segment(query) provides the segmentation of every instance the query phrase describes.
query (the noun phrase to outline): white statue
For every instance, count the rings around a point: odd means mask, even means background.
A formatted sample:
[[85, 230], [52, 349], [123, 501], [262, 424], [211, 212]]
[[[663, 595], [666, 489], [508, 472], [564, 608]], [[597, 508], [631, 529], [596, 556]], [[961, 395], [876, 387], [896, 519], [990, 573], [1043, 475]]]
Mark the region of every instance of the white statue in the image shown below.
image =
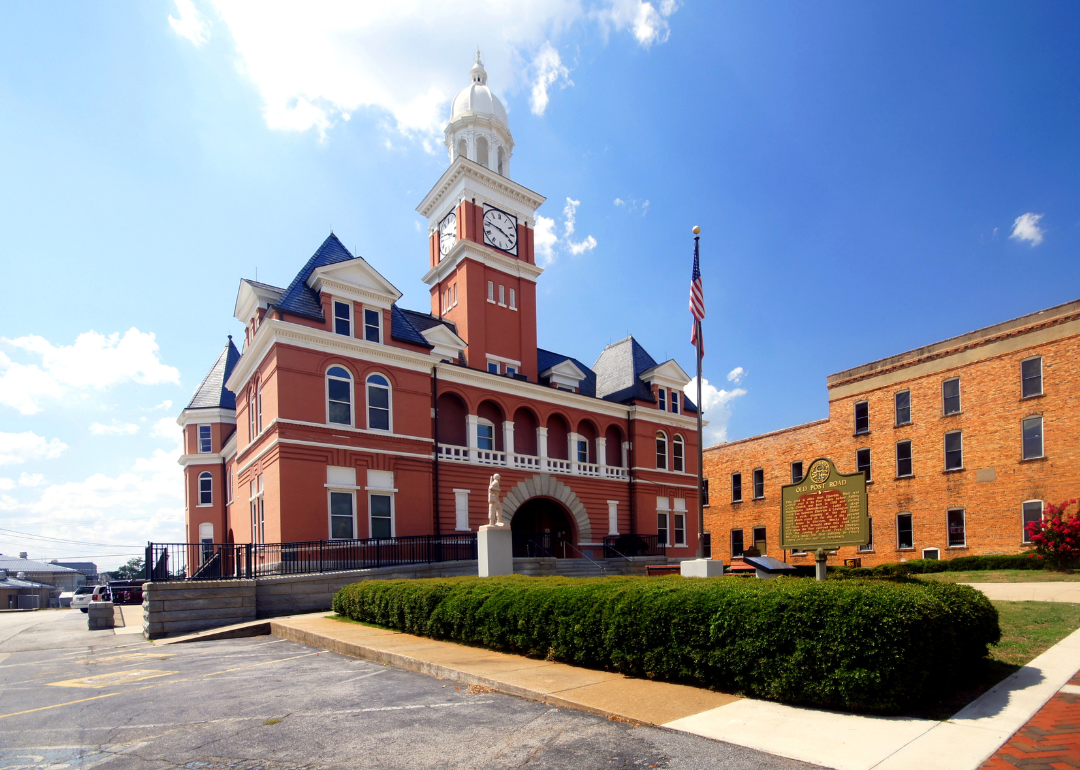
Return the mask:
[[489, 525], [494, 526], [505, 526], [501, 504], [499, 499], [500, 489], [500, 474], [494, 474], [491, 478], [488, 491], [489, 521]]

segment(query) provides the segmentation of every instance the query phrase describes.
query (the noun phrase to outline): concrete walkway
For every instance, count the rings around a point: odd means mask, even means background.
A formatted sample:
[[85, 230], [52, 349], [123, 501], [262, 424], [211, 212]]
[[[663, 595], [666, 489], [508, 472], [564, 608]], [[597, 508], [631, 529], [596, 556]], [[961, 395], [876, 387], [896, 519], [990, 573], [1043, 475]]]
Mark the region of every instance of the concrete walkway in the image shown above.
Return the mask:
[[270, 620], [271, 634], [351, 656], [503, 692], [554, 705], [583, 710], [634, 723], [657, 725], [839, 770], [976, 770], [1002, 746], [1080, 671], [1080, 631], [1075, 632], [946, 721], [893, 717], [872, 717], [802, 708], [680, 685], [629, 678], [622, 675], [527, 658], [335, 620], [321, 613]]
[[1008, 583], [965, 583], [983, 592], [990, 599], [996, 601], [1032, 601], [1080, 603], [1080, 582], [1058, 582]]

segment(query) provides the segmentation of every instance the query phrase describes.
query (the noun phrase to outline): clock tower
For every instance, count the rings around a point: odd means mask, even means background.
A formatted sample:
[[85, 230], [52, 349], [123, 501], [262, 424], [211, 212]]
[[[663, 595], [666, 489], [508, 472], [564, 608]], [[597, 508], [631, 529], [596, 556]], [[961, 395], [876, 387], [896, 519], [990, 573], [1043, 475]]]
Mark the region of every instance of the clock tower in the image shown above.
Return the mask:
[[487, 85], [487, 76], [478, 50], [475, 64], [469, 72], [470, 84], [455, 96], [444, 137], [451, 164], [416, 210], [429, 220], [429, 270], [423, 279], [431, 289], [431, 313], [454, 323], [460, 336], [467, 344], [465, 354], [468, 367], [537, 381], [536, 321], [536, 280], [543, 271], [535, 264], [534, 239], [537, 210], [546, 199], [510, 179], [510, 162], [514, 145], [505, 107]]

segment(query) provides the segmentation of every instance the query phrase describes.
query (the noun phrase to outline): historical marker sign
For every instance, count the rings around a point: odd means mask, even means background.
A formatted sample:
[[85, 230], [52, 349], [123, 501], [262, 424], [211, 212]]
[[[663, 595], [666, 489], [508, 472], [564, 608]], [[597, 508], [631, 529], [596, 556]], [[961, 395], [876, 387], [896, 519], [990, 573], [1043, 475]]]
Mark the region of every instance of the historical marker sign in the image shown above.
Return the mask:
[[780, 548], [785, 549], [801, 550], [832, 549], [844, 545], [865, 545], [870, 539], [865, 477], [863, 473], [840, 474], [830, 459], [822, 458], [812, 462], [806, 476], [800, 483], [782, 486], [781, 505]]

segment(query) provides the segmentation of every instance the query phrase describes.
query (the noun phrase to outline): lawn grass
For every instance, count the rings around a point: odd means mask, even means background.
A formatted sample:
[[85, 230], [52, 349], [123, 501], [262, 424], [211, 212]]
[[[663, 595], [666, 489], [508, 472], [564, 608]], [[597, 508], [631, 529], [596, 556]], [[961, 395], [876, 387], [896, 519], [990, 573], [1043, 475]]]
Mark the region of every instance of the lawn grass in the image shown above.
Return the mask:
[[922, 580], [956, 583], [1017, 583], [1040, 582], [1080, 582], [1080, 571], [1060, 572], [1045, 570], [987, 570], [981, 571], [921, 573], [912, 576]]

